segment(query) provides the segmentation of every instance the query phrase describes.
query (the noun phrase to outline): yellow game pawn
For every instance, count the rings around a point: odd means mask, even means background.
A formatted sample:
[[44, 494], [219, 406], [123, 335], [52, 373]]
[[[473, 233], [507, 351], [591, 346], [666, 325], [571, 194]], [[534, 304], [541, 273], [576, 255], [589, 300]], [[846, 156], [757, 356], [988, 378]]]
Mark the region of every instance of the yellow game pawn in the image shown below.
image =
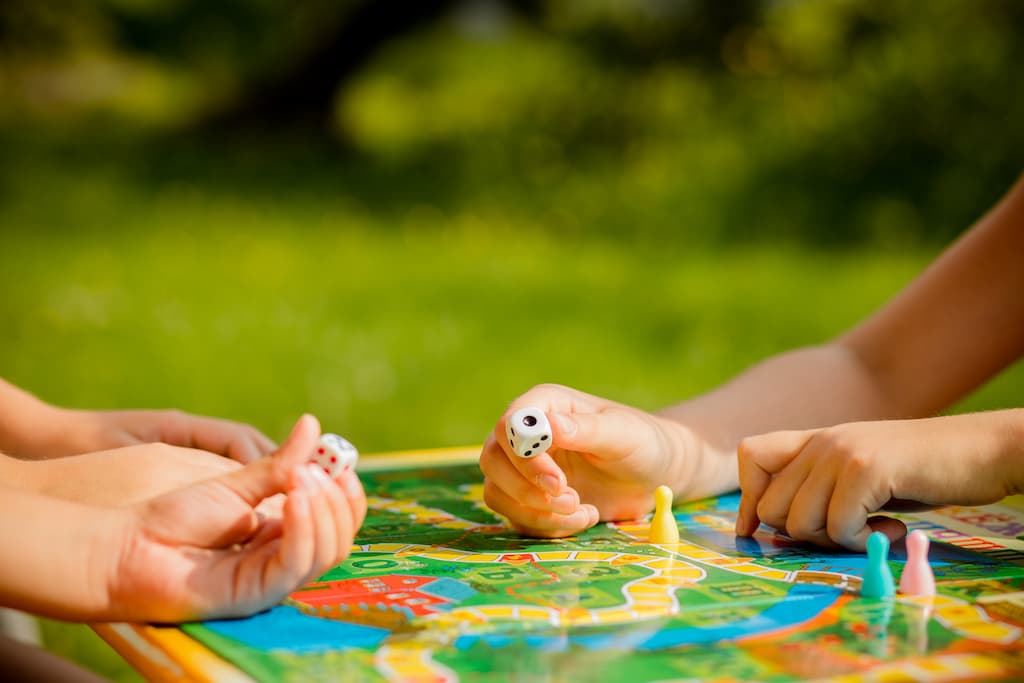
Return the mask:
[[679, 533], [677, 523], [673, 514], [672, 505], [673, 496], [672, 491], [668, 486], [662, 485], [655, 490], [655, 509], [649, 529], [649, 542], [656, 544], [673, 544], [679, 542]]

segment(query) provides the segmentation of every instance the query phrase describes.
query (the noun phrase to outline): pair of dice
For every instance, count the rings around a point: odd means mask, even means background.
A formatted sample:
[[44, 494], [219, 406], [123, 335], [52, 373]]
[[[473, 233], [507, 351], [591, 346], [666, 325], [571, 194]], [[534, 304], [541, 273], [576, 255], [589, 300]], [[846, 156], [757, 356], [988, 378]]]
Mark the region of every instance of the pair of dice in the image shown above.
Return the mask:
[[541, 409], [533, 407], [526, 407], [514, 412], [506, 421], [506, 435], [513, 452], [518, 456], [524, 458], [532, 458], [542, 454], [550, 448], [552, 441], [552, 433], [550, 424], [545, 414]]
[[311, 461], [323, 468], [326, 473], [333, 479], [344, 470], [355, 467], [358, 460], [358, 451], [348, 440], [336, 434], [326, 433], [321, 436], [317, 446], [312, 455]]
[[[526, 407], [513, 413], [506, 422], [506, 432], [509, 443], [514, 453], [523, 458], [535, 457], [547, 451], [551, 444], [552, 434], [550, 424], [544, 412], [538, 408]], [[318, 444], [310, 460], [321, 467], [333, 479], [345, 469], [354, 467], [358, 460], [358, 450], [345, 438], [333, 433], [326, 433], [321, 436]]]

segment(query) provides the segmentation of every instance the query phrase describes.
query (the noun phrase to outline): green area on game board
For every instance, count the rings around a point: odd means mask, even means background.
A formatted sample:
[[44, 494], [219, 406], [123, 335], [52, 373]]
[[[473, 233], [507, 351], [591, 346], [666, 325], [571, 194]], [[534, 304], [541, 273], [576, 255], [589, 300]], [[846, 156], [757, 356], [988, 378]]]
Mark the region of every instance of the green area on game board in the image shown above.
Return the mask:
[[[889, 672], [930, 672], [931, 680], [960, 680], [942, 673], [958, 671], [987, 680], [1011, 680], [1024, 673], [1019, 642], [1024, 632], [1024, 610], [1015, 604], [1024, 588], [1024, 556], [1011, 539], [1004, 544], [908, 517], [908, 522], [959, 544], [933, 542], [930, 559], [938, 581], [938, 596], [928, 605], [917, 599], [869, 600], [856, 595], [865, 564], [864, 554], [818, 550], [764, 529], [748, 540], [732, 533], [738, 500], [736, 494], [677, 507], [679, 544], [648, 545], [646, 521], [601, 525], [575, 537], [552, 540], [521, 537], [484, 506], [479, 470], [472, 465], [362, 474], [370, 511], [350, 557], [271, 611], [246, 619], [186, 625], [187, 632], [259, 680], [301, 680], [319, 676], [350, 677], [356, 680], [483, 680], [510, 675], [547, 680], [644, 681], [685, 676], [689, 679], [785, 681], [847, 674], [856, 680]], [[898, 577], [905, 555], [897, 542], [889, 560]], [[1006, 507], [1000, 514], [1024, 516]]]

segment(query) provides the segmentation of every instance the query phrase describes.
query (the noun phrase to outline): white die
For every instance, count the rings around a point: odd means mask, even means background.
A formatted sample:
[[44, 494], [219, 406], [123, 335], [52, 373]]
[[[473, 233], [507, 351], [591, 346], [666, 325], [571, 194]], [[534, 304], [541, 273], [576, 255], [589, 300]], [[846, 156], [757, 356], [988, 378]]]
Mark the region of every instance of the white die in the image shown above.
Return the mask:
[[354, 467], [358, 459], [358, 451], [350, 442], [336, 434], [326, 433], [321, 436], [311, 460], [323, 468], [330, 477], [334, 478], [345, 469]]
[[506, 434], [513, 452], [520, 457], [531, 458], [546, 452], [550, 446], [552, 434], [550, 424], [544, 412], [538, 408], [532, 407], [527, 407], [516, 411], [508, 419], [506, 423]]

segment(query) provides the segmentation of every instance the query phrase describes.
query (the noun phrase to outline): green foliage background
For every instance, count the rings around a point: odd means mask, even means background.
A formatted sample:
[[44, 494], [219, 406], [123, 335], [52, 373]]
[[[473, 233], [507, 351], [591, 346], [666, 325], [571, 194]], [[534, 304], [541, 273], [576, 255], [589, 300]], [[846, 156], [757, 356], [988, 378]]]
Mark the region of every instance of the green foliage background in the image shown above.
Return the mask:
[[[299, 412], [311, 411], [366, 452], [480, 443], [509, 400], [537, 382], [559, 382], [651, 409], [702, 392], [770, 353], [831, 338], [884, 302], [993, 202], [1019, 175], [1024, 141], [1024, 90], [1020, 86], [1022, 8], [1015, 2], [749, 2], [740, 18], [711, 30], [707, 3], [538, 2], [525, 17], [500, 3], [464, 3], [413, 33], [387, 42], [338, 90], [327, 131], [207, 131], [202, 112], [237, 95], [249, 76], [283, 62], [315, 34], [329, 3], [228, 3], [212, 14], [203, 2], [11, 2], [0, 14], [0, 318], [0, 375], [56, 403], [85, 407], [173, 407], [248, 421], [280, 439]], [[48, 646], [119, 680], [134, 680], [126, 666], [78, 628], [47, 621]], [[1021, 405], [1019, 366], [955, 409], [980, 409]]]

